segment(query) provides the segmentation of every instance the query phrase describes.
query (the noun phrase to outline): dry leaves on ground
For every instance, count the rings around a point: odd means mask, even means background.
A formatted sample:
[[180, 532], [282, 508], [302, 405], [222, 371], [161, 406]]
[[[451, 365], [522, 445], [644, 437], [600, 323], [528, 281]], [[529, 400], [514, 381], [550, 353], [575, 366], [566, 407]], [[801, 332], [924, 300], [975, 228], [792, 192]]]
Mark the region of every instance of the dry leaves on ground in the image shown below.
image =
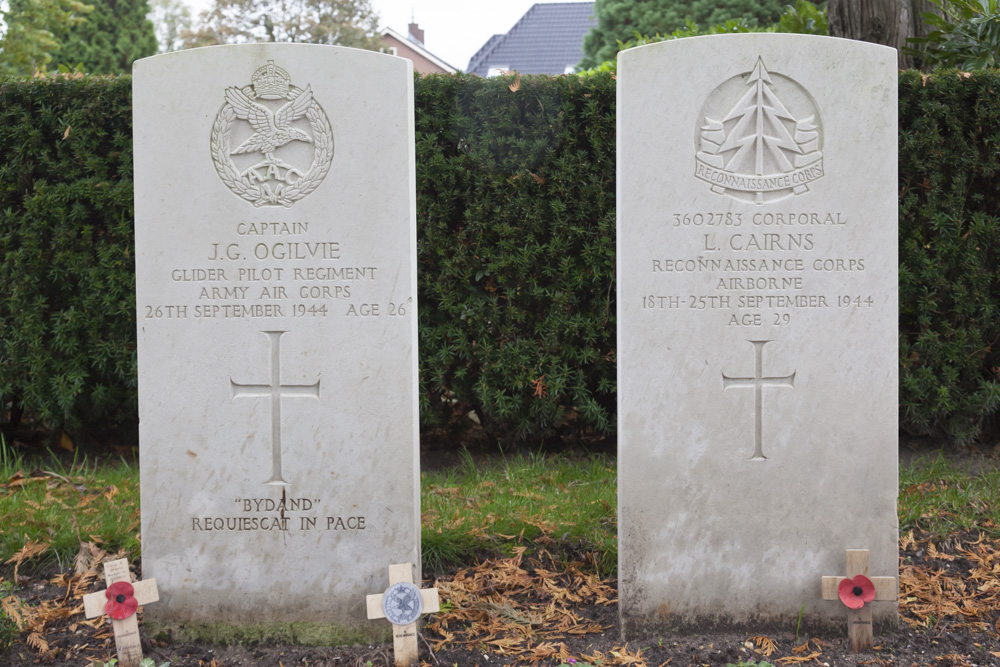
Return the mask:
[[[68, 653], [77, 653], [82, 659], [91, 659], [104, 654], [113, 636], [112, 629], [106, 618], [100, 617], [90, 620], [85, 620], [82, 596], [93, 591], [99, 585], [100, 569], [104, 562], [125, 557], [125, 553], [109, 554], [92, 542], [83, 542], [74, 560], [74, 571], [60, 573], [49, 579], [48, 584], [66, 591], [59, 597], [41, 601], [34, 605], [24, 604], [14, 596], [3, 598], [0, 602], [5, 613], [14, 620], [23, 636], [25, 644], [33, 649], [44, 659], [54, 657], [50, 644], [52, 640], [48, 633], [75, 633], [77, 629], [86, 626], [96, 631], [83, 642], [70, 647]], [[42, 554], [47, 546], [29, 542], [26, 546], [7, 562], [17, 565], [28, 557], [23, 554]]]
[[612, 626], [580, 615], [579, 610], [594, 606], [607, 606], [617, 604], [616, 588], [586, 570], [583, 563], [556, 564], [546, 551], [524, 563], [525, 547], [516, 547], [514, 557], [487, 560], [477, 566], [460, 570], [451, 579], [435, 581], [443, 601], [442, 610], [425, 627], [435, 650], [457, 645], [482, 647], [486, 651], [519, 658], [531, 663], [552, 660], [567, 662], [571, 659], [592, 662], [597, 658], [605, 665], [644, 665], [640, 655], [621, 648], [599, 658], [575, 653], [564, 643], [571, 637], [603, 632]]
[[964, 629], [987, 633], [995, 638], [1000, 632], [1000, 553], [995, 542], [981, 533], [973, 540], [972, 536], [954, 535], [936, 544], [930, 537], [914, 538], [912, 531], [900, 539], [901, 560], [899, 609], [902, 617], [911, 627], [939, 630], [943, 624], [951, 630]]

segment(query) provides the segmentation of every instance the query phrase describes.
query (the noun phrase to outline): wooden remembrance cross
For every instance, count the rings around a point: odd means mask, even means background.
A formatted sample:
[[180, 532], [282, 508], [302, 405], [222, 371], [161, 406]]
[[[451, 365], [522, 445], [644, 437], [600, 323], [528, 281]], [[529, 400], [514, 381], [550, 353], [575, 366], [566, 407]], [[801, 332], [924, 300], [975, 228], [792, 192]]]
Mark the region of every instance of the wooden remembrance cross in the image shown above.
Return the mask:
[[[846, 563], [847, 567], [846, 578], [838, 576], [822, 576], [822, 600], [842, 600], [846, 606], [849, 602], [843, 598], [856, 599], [861, 597], [864, 580], [858, 577], [865, 577], [873, 586], [872, 597], [858, 608], [848, 607], [847, 613], [848, 625], [848, 635], [853, 651], [857, 653], [871, 650], [873, 645], [872, 612], [871, 601], [898, 601], [897, 581], [895, 577], [869, 577], [869, 551], [848, 549], [846, 553]], [[845, 593], [841, 595], [840, 586], [845, 586]]]
[[[132, 582], [127, 559], [122, 559], [104, 563], [105, 577], [108, 590], [89, 594], [83, 597], [85, 615], [88, 619], [107, 614], [112, 618], [119, 667], [139, 667], [143, 656], [135, 610], [140, 606], [158, 601], [158, 594], [155, 579]], [[115, 586], [122, 583], [128, 586]], [[129, 586], [132, 590], [130, 595]]]
[[396, 667], [409, 667], [418, 664], [418, 651], [416, 622], [421, 614], [439, 612], [439, 598], [437, 589], [419, 589], [413, 584], [412, 563], [389, 565], [390, 586], [384, 594], [368, 595], [366, 599], [367, 605], [367, 617], [371, 619], [388, 618], [393, 624], [393, 638], [395, 661]]

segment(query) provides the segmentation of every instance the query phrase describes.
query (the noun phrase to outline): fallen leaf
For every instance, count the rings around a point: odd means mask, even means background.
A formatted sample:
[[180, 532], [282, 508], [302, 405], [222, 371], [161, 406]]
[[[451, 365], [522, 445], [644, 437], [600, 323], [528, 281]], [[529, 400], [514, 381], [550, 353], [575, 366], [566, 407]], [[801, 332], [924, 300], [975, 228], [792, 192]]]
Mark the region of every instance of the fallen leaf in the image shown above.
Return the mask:
[[11, 596], [0, 599], [0, 608], [6, 617], [13, 620], [19, 630], [23, 630], [26, 625], [26, 619], [22, 612], [22, 606], [17, 596]]
[[14, 564], [14, 581], [18, 582], [18, 571], [19, 567], [24, 561], [38, 556], [45, 552], [49, 547], [49, 543], [33, 540], [31, 540], [19, 551], [6, 561], [6, 564]]
[[773, 654], [777, 649], [777, 645], [773, 640], [766, 636], [755, 636], [750, 638], [756, 645], [764, 656], [767, 657]]
[[74, 569], [77, 576], [96, 575], [98, 566], [107, 558], [107, 552], [99, 547], [95, 542], [81, 542], [79, 551], [74, 559]]
[[801, 664], [817, 660], [821, 655], [821, 653], [817, 651], [807, 655], [801, 656], [789, 656], [776, 659], [775, 662], [780, 665]]
[[47, 652], [49, 649], [49, 645], [41, 635], [37, 632], [31, 632], [25, 642], [30, 646], [37, 649], [41, 653]]
[[[59, 447], [71, 453], [75, 451], [75, 447], [70, 437], [63, 431], [60, 436]], [[67, 127], [67, 136], [69, 131]]]

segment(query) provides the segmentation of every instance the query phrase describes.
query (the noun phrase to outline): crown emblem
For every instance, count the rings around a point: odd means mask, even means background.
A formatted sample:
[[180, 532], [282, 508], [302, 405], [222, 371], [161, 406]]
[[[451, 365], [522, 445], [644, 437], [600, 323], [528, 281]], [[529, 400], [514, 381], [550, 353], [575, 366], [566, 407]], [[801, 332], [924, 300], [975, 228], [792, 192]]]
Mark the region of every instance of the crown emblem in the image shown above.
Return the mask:
[[274, 61], [269, 62], [254, 72], [251, 78], [251, 83], [256, 97], [266, 99], [281, 99], [286, 97], [289, 91], [291, 78], [287, 71], [274, 65]]

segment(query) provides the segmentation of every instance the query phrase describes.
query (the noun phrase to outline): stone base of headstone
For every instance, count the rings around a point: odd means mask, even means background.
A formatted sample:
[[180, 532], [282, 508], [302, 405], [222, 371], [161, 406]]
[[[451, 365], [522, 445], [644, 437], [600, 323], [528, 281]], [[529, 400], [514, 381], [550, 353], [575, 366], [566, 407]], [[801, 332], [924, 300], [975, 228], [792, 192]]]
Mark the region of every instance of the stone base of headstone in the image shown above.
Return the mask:
[[364, 626], [343, 626], [302, 622], [255, 624], [208, 623], [202, 622], [188, 624], [149, 618], [148, 613], [144, 620], [144, 634], [153, 637], [160, 635], [170, 637], [172, 641], [192, 642], [201, 641], [226, 645], [246, 645], [258, 642], [283, 643], [304, 646], [344, 646], [392, 642], [392, 631], [386, 628], [384, 623], [370, 623]]

